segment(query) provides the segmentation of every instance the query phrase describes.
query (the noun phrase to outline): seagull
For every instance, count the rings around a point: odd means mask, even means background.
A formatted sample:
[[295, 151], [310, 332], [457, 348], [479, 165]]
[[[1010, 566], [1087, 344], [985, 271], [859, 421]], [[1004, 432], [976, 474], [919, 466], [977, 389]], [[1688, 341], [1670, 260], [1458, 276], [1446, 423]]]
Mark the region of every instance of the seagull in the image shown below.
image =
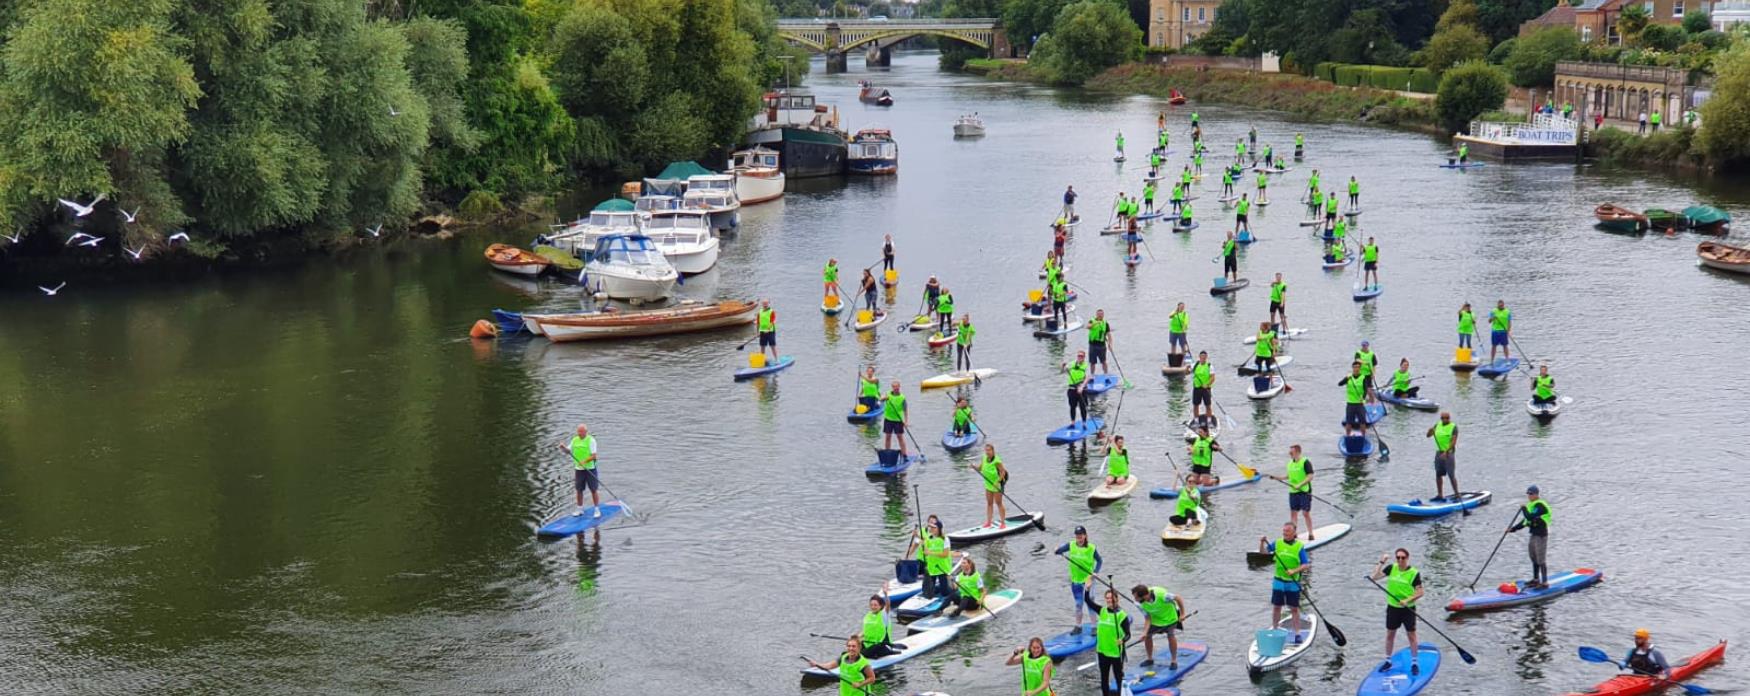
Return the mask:
[[143, 245], [137, 249], [126, 248], [124, 245], [124, 250], [135, 260], [140, 260], [145, 247]]
[[64, 281], [59, 285], [52, 289], [45, 287], [39, 286], [39, 290], [43, 292], [48, 296], [55, 296], [61, 289], [65, 287], [67, 283]]
[[392, 105], [389, 109], [389, 114], [393, 117], [398, 117], [400, 114], [400, 112], [396, 110]]
[[87, 241], [81, 242], [79, 246], [91, 247], [95, 248], [100, 243], [106, 239], [105, 237], [90, 237]]
[[15, 232], [15, 235], [0, 235], [0, 238], [4, 238], [13, 244], [17, 244], [22, 236], [22, 232]]
[[132, 213], [124, 210], [120, 210], [127, 223], [135, 223], [137, 214], [141, 208], [137, 207]]
[[174, 243], [179, 241], [186, 242], [190, 240], [189, 236], [184, 232], [180, 231], [171, 235], [167, 238], [167, 242]]
[[97, 204], [106, 198], [106, 194], [100, 194], [89, 204], [84, 205], [65, 199], [58, 199], [59, 202], [74, 211], [76, 217], [85, 217], [92, 213]]
[[380, 223], [374, 227], [365, 229], [373, 237], [379, 237], [382, 228], [382, 224]]
[[70, 245], [77, 241], [93, 238], [93, 235], [81, 232], [77, 232], [68, 238], [64, 245]]

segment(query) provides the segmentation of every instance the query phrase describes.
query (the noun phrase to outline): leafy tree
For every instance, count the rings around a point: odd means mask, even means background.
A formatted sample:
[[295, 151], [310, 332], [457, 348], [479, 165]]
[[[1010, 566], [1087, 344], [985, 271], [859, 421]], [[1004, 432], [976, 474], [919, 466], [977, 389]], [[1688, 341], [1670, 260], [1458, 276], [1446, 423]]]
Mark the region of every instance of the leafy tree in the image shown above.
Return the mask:
[[1498, 109], [1504, 104], [1508, 89], [1507, 80], [1500, 70], [1481, 61], [1471, 61], [1455, 67], [1445, 72], [1441, 79], [1436, 98], [1436, 109], [1442, 125], [1447, 130], [1456, 131], [1462, 129], [1473, 119], [1485, 112]]
[[1106, 68], [1140, 58], [1143, 48], [1141, 31], [1129, 18], [1123, 6], [1112, 0], [1082, 0], [1063, 8], [1050, 32], [1036, 45], [1034, 60], [1052, 75], [1055, 81], [1067, 84], [1080, 84]]
[[1557, 61], [1579, 59], [1584, 49], [1576, 33], [1568, 27], [1547, 27], [1515, 41], [1514, 47], [1503, 64], [1510, 74], [1512, 83], [1522, 87], [1535, 87], [1553, 84]]
[[1367, 9], [1350, 14], [1344, 25], [1329, 37], [1329, 57], [1337, 62], [1388, 65], [1403, 65], [1409, 57], [1408, 51], [1395, 40], [1391, 27], [1390, 18], [1384, 11], [1377, 9]]
[[1251, 23], [1250, 14], [1251, 0], [1225, 0], [1218, 9], [1211, 29], [1193, 42], [1193, 50], [1206, 55], [1226, 55], [1246, 33]]
[[[942, 18], [981, 18], [1002, 17], [1003, 9], [997, 0], [946, 0], [942, 10]], [[984, 51], [963, 42], [952, 40], [939, 41], [939, 65], [942, 69], [959, 70], [968, 59], [984, 57]], [[1027, 39], [1005, 25], [1004, 30], [1011, 44], [1022, 47], [1028, 46]]]
[[1051, 30], [1061, 11], [1069, 4], [1069, 0], [1005, 0], [1002, 4], [1001, 20], [1005, 31], [1012, 42], [1026, 46], [1042, 37]]
[[1488, 41], [1478, 30], [1467, 24], [1454, 24], [1436, 32], [1419, 54], [1422, 64], [1438, 75], [1453, 66], [1465, 62], [1484, 58], [1488, 50]]
[[1642, 47], [1656, 50], [1667, 51], [1674, 50], [1685, 41], [1686, 37], [1682, 29], [1678, 27], [1669, 25], [1654, 24], [1645, 27], [1639, 33], [1636, 43]]
[[1717, 162], [1740, 165], [1750, 160], [1750, 43], [1740, 41], [1733, 47], [1718, 55], [1714, 62], [1716, 81], [1712, 97], [1700, 106], [1702, 125], [1698, 137], [1703, 151]]
[[1650, 15], [1644, 6], [1639, 4], [1631, 4], [1624, 7], [1618, 18], [1617, 28], [1624, 41], [1631, 44], [1635, 43], [1641, 31], [1649, 25]]
[[1711, 16], [1705, 11], [1697, 9], [1692, 9], [1685, 14], [1681, 23], [1682, 30], [1689, 34], [1698, 34], [1712, 30]]
[[1440, 32], [1460, 26], [1475, 28], [1479, 25], [1479, 12], [1477, 4], [1472, 0], [1453, 0], [1439, 18], [1435, 27], [1436, 35]]
[[1508, 40], [1517, 35], [1520, 26], [1523, 22], [1536, 18], [1555, 6], [1556, 2], [1565, 0], [1476, 0], [1477, 14], [1476, 26], [1494, 43]]
[[1518, 41], [1517, 36], [1500, 42], [1488, 52], [1487, 61], [1492, 64], [1499, 65], [1504, 64], [1508, 57], [1513, 51], [1517, 45]]

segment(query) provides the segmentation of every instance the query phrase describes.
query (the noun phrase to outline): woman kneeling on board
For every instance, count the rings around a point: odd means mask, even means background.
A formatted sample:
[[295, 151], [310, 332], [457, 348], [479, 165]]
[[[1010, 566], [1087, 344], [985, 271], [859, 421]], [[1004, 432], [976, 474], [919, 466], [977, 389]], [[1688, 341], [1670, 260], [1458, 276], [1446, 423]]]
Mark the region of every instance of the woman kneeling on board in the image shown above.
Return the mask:
[[982, 577], [970, 555], [962, 554], [959, 569], [954, 579], [955, 599], [954, 606], [949, 612], [949, 616], [954, 617], [968, 611], [976, 611], [982, 609], [985, 595], [985, 587]]
[[845, 652], [830, 664], [822, 664], [809, 660], [810, 666], [824, 671], [839, 670], [839, 696], [863, 696], [875, 681], [875, 673], [868, 659], [860, 653], [860, 638], [852, 635], [846, 642]]
[[1024, 648], [1016, 648], [1005, 663], [1009, 666], [1022, 665], [1022, 696], [1052, 696], [1053, 692], [1050, 686], [1054, 672], [1054, 666], [1051, 658], [1045, 649], [1043, 641], [1040, 637], [1032, 637]]
[[870, 596], [869, 610], [862, 619], [860, 637], [860, 653], [864, 656], [876, 659], [893, 655], [901, 652], [903, 648], [892, 644], [889, 640], [892, 623], [890, 602], [884, 592]]

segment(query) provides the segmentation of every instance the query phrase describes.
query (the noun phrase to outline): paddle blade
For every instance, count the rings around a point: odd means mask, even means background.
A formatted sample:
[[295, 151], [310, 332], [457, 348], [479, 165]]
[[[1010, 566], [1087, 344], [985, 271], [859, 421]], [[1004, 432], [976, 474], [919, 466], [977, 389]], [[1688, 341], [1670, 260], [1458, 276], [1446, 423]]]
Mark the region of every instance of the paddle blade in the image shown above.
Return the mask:
[[1687, 693], [1699, 696], [1705, 694], [1722, 693], [1693, 684], [1675, 683]]
[[1457, 650], [1461, 659], [1467, 664], [1476, 665], [1476, 658], [1470, 653], [1454, 644], [1454, 646]]
[[1340, 647], [1346, 646], [1348, 642], [1344, 633], [1338, 628], [1331, 624], [1326, 620], [1326, 627], [1333, 642]]
[[1578, 657], [1587, 662], [1617, 664], [1615, 660], [1602, 650], [1595, 647], [1585, 646], [1578, 647]]

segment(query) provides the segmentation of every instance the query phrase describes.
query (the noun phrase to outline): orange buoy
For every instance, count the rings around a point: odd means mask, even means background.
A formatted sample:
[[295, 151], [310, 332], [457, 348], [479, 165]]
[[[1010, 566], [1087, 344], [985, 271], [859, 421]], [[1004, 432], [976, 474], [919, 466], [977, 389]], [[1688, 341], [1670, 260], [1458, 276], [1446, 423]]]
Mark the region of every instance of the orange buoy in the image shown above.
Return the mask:
[[499, 328], [489, 320], [477, 320], [469, 332], [470, 337], [476, 339], [481, 339], [496, 338], [499, 334]]

